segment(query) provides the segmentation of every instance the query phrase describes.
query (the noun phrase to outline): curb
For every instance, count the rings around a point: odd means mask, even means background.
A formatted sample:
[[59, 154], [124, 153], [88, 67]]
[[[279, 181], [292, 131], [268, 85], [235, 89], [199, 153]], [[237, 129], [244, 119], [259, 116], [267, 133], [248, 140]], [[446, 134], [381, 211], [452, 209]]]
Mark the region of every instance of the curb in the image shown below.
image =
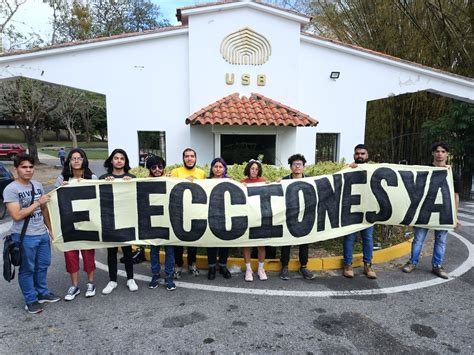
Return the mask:
[[[381, 250], [373, 251], [372, 264], [381, 264], [404, 256], [411, 252], [412, 239], [390, 247]], [[307, 266], [309, 270], [313, 270], [317, 271], [343, 269], [343, 256], [334, 256], [336, 257], [314, 258], [309, 258]], [[279, 259], [265, 259], [265, 270], [271, 272], [279, 272], [281, 269], [281, 264]], [[227, 263], [230, 267], [235, 265], [243, 270], [245, 266], [243, 258], [229, 257]], [[207, 256], [198, 255], [196, 263], [199, 269], [207, 269], [208, 264], [207, 260]], [[353, 254], [353, 266], [358, 267], [363, 266], [363, 254]], [[288, 266], [289, 271], [295, 272], [299, 270], [300, 266], [298, 259], [291, 259]], [[256, 258], [251, 260], [252, 269], [256, 270], [259, 261]], [[160, 251], [160, 262], [164, 264], [165, 255], [164, 251]], [[150, 261], [150, 250], [146, 248], [145, 253], [146, 260]], [[184, 254], [185, 264], [187, 264], [187, 254]]]

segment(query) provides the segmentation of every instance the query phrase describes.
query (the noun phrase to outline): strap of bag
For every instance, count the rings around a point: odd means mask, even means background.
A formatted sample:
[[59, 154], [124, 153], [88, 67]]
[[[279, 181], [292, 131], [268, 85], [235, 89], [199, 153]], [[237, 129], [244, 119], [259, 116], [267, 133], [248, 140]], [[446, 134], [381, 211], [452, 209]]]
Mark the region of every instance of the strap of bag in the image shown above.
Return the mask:
[[[29, 216], [24, 219], [24, 223], [22, 229], [20, 237], [20, 247], [21, 247], [29, 222], [29, 221], [31, 217], [31, 213]], [[31, 193], [31, 197], [30, 206], [34, 203], [35, 194], [34, 187], [33, 183], [30, 182], [30, 183], [32, 187]]]

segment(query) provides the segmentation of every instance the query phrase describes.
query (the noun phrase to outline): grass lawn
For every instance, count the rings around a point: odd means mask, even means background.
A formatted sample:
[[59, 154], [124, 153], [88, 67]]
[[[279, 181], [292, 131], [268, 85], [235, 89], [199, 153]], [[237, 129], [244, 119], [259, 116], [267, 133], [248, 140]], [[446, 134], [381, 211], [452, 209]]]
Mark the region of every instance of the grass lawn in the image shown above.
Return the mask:
[[[87, 155], [88, 159], [105, 160], [108, 156], [108, 142], [99, 142], [95, 141], [90, 143], [86, 142], [78, 142], [78, 146], [83, 149], [84, 149]], [[64, 147], [67, 154], [72, 147], [71, 142], [59, 141], [45, 141], [37, 144], [39, 151], [57, 158], [57, 153], [60, 147]]]

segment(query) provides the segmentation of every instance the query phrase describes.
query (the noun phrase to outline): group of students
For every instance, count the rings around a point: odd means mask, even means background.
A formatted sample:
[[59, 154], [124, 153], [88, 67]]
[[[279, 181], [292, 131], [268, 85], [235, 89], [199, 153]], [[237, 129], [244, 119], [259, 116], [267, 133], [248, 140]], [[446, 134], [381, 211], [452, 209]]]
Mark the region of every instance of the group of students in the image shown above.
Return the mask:
[[[21, 155], [13, 162], [18, 177], [4, 190], [4, 200], [13, 219], [11, 231], [14, 240], [18, 241], [23, 233], [22, 248], [23, 256], [18, 278], [25, 302], [25, 309], [32, 314], [42, 312], [42, 302], [58, 302], [61, 298], [48, 291], [46, 277], [47, 269], [51, 262], [50, 237], [51, 226], [46, 206], [50, 198], [44, 192], [43, 185], [32, 179], [34, 172], [34, 159], [27, 155]], [[116, 148], [104, 162], [107, 173], [98, 177], [90, 170], [86, 153], [79, 147], [70, 151], [65, 160], [62, 172], [57, 178], [55, 186], [59, 187], [69, 183], [73, 179], [103, 179], [110, 182], [116, 179], [130, 180], [136, 177], [130, 173], [129, 160], [126, 151]], [[63, 299], [70, 302], [81, 292], [78, 284], [79, 254], [83, 255], [83, 269], [87, 275], [85, 297], [93, 297], [97, 291], [94, 284], [95, 250], [70, 250], [64, 253], [66, 269], [70, 275], [71, 285]], [[184, 262], [183, 258], [184, 246], [165, 246], [164, 283], [168, 291], [176, 290], [174, 280], [180, 278], [183, 272]], [[215, 280], [217, 270], [226, 279], [233, 277], [227, 267], [229, 247], [207, 248], [208, 268], [207, 279]], [[168, 176], [193, 180], [206, 178], [206, 173], [196, 166], [196, 152], [190, 148], [183, 150], [183, 166], [172, 170]], [[372, 242], [372, 227], [362, 231], [364, 274], [371, 279], [375, 279], [376, 275], [371, 266], [373, 240]], [[441, 267], [445, 250], [447, 232], [437, 231], [433, 259], [433, 272], [441, 277], [448, 277]], [[117, 247], [107, 248], [107, 261], [110, 280], [102, 291], [104, 295], [110, 294], [117, 286]], [[245, 166], [243, 184], [263, 183], [268, 182], [262, 176], [262, 163], [257, 160], [250, 160]], [[427, 231], [422, 228], [416, 228], [411, 259], [402, 270], [409, 273], [415, 269]], [[354, 277], [352, 266], [352, 249], [357, 232], [344, 237], [343, 245], [344, 267], [343, 276], [350, 278]], [[123, 246], [122, 250], [127, 278], [127, 286], [130, 291], [138, 291], [138, 286], [134, 279], [132, 246]], [[282, 179], [297, 179], [307, 177], [304, 173], [306, 158], [300, 154], [294, 154], [287, 159], [292, 173]], [[151, 246], [150, 256], [152, 277], [148, 287], [154, 290], [160, 283], [160, 270], [159, 246]], [[158, 156], [150, 156], [145, 163], [151, 178], [165, 176], [166, 161]], [[228, 178], [226, 162], [221, 158], [215, 158], [211, 163], [208, 179]], [[309, 244], [299, 245], [300, 274], [306, 279], [311, 280], [316, 276], [307, 268]], [[434, 166], [445, 166], [449, 148], [442, 142], [433, 148]], [[291, 246], [283, 246], [281, 250], [281, 260], [282, 268], [280, 274], [282, 280], [290, 280], [288, 268]], [[353, 168], [368, 161], [368, 150], [364, 144], [355, 146]], [[196, 264], [197, 247], [187, 247], [188, 271], [195, 276], [199, 276], [199, 271]], [[254, 275], [251, 266], [251, 247], [243, 247], [245, 266], [245, 281], [252, 282]], [[264, 267], [265, 247], [261, 245], [258, 249], [258, 266], [257, 275], [260, 280], [268, 280]], [[455, 175], [456, 208], [458, 202], [459, 178]], [[26, 230], [22, 233], [25, 222]]]

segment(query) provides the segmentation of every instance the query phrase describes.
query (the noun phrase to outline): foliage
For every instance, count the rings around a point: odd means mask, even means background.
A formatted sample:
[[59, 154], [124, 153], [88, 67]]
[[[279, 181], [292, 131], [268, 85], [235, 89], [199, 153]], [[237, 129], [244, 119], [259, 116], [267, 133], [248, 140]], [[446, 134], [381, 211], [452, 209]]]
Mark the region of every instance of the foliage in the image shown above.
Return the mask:
[[147, 0], [125, 0], [121, 1], [95, 0], [89, 1], [85, 4], [75, 1], [70, 5], [66, 2], [58, 0], [53, 0], [50, 3], [54, 10], [53, 21], [53, 43], [67, 42], [114, 35], [131, 32], [139, 32], [153, 29], [161, 27], [169, 26], [169, 22], [165, 19], [160, 18], [161, 14], [158, 6]]

